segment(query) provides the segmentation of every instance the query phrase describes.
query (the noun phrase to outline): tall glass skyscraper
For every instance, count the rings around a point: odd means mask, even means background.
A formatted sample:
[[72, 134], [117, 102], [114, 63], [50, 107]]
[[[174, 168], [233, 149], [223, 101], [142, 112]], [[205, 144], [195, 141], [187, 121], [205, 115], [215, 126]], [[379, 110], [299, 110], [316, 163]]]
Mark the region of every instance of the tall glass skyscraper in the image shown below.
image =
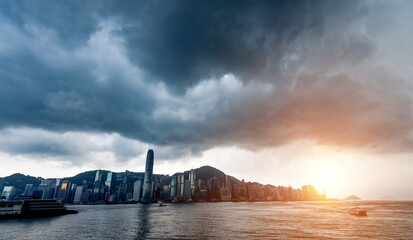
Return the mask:
[[147, 155], [145, 172], [144, 179], [143, 194], [142, 198], [142, 202], [149, 202], [151, 197], [152, 179], [153, 169], [154, 157], [154, 153], [152, 149], [149, 149]]

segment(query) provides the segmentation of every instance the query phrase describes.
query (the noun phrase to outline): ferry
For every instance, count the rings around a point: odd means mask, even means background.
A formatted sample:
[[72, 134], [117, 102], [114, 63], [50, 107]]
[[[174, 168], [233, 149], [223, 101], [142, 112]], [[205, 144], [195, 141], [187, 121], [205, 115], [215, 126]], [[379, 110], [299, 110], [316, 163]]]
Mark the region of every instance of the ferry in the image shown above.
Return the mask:
[[359, 208], [352, 208], [348, 210], [348, 213], [353, 215], [362, 216], [367, 216], [367, 211], [363, 209]]
[[78, 212], [74, 210], [68, 210], [62, 203], [55, 200], [49, 200], [29, 199], [31, 200], [13, 201], [0, 201], [0, 219], [26, 218], [32, 218], [45, 217], [58, 216], [68, 214], [75, 214]]

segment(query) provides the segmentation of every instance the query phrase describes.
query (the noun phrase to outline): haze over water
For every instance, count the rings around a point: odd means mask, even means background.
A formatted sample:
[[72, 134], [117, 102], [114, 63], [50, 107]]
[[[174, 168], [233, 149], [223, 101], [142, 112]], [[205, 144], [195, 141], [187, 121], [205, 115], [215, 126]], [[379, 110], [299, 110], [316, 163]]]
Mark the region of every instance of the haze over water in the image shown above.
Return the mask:
[[[275, 202], [205, 203], [183, 204], [169, 204], [165, 207], [160, 207], [156, 204], [148, 205], [104, 205], [70, 206], [70, 208], [79, 210], [79, 214], [51, 218], [1, 221], [0, 234], [6, 239], [176, 239], [296, 239], [303, 238], [326, 239], [413, 239], [413, 202], [402, 201], [332, 201], [330, 202]], [[356, 206], [362, 207], [368, 211], [368, 217], [360, 217], [349, 214], [343, 210]]]

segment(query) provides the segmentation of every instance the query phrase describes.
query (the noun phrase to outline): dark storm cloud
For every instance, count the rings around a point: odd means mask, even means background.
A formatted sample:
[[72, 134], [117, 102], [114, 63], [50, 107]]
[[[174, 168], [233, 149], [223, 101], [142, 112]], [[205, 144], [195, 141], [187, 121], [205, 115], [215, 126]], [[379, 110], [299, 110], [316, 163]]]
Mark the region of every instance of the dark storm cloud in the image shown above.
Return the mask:
[[[1, 129], [26, 127], [62, 133], [72, 132], [114, 133], [152, 145], [164, 147], [161, 155], [177, 157], [198, 154], [207, 149], [218, 146], [239, 145], [247, 148], [276, 147], [304, 138], [313, 140], [321, 144], [349, 147], [369, 147], [384, 151], [409, 151], [411, 147], [412, 108], [411, 87], [402, 74], [382, 66], [379, 46], [364, 25], [377, 19], [369, 20], [371, 6], [361, 1], [207, 1], [195, 3], [190, 1], [81, 2], [1, 2], [0, 19], [0, 109], [0, 125]], [[10, 144], [3, 141], [1, 150], [12, 154], [41, 152], [53, 155], [83, 155], [89, 150], [80, 146], [68, 147], [56, 135], [53, 139]], [[108, 147], [120, 159], [128, 159], [141, 152], [142, 143], [121, 139]], [[71, 149], [82, 148], [79, 153]], [[48, 145], [47, 140], [55, 144]]]
[[[232, 73], [244, 80], [261, 80], [280, 76], [282, 59], [288, 57], [291, 46], [301, 38], [311, 36], [312, 41], [320, 41], [325, 34], [326, 21], [350, 21], [365, 14], [365, 7], [357, 2], [353, 4], [346, 4], [338, 2], [314, 1], [203, 1], [196, 4], [186, 1], [154, 1], [147, 4], [138, 1], [132, 8], [128, 3], [121, 6], [115, 4], [114, 8], [122, 20], [124, 27], [120, 32], [125, 38], [129, 57], [133, 60], [151, 76], [166, 82], [170, 88], [181, 90], [193, 85], [205, 78], [222, 76], [227, 73]], [[348, 26], [343, 26], [343, 30]]]

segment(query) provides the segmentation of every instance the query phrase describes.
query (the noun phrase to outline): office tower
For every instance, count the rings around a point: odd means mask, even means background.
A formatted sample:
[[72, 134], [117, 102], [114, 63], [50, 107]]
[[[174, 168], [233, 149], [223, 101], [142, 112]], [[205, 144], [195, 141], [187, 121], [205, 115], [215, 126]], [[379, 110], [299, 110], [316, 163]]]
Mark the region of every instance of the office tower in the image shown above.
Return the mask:
[[196, 179], [196, 175], [193, 169], [192, 169], [189, 174], [189, 178], [191, 191], [191, 195], [194, 195], [195, 191], [196, 181], [195, 183]]
[[108, 188], [109, 193], [111, 189], [112, 175], [113, 173], [112, 172], [108, 172], [107, 177], [105, 182], [105, 186], [108, 187]]
[[14, 198], [17, 192], [17, 189], [13, 186], [4, 186], [3, 190], [1, 195], [4, 197], [6, 197], [7, 202], [8, 201], [13, 199], [13, 196]]
[[181, 196], [181, 178], [179, 174], [176, 178], [176, 195], [177, 197]]
[[33, 184], [26, 184], [25, 190], [23, 194], [23, 196], [29, 196], [29, 198], [32, 194], [33, 190]]
[[191, 188], [191, 184], [190, 180], [185, 180], [184, 183], [184, 192], [185, 200], [189, 201], [191, 200], [192, 192]]
[[98, 201], [100, 197], [101, 186], [101, 182], [100, 180], [96, 180], [94, 184], [92, 197], [92, 201]]
[[151, 199], [154, 198], [154, 191], [155, 185], [156, 185], [154, 180], [153, 180], [151, 185], [150, 196]]
[[141, 196], [142, 182], [141, 180], [137, 180], [139, 181], [135, 181], [134, 185], [133, 194], [133, 201], [140, 201]]
[[102, 173], [101, 173], [99, 168], [96, 172], [95, 179], [95, 183], [97, 181], [101, 181], [102, 175]]
[[61, 179], [57, 178], [56, 177], [54, 184], [54, 188], [53, 197], [56, 198], [58, 197], [59, 192], [59, 188]]
[[61, 185], [57, 194], [57, 199], [63, 201], [63, 202], [66, 201], [66, 198], [68, 194], [69, 190], [70, 184], [68, 180], [64, 180]]
[[73, 183], [72, 182], [70, 189], [69, 194], [68, 192], [67, 202], [72, 203], [74, 200], [75, 195], [77, 186], [77, 184]]
[[42, 196], [39, 198], [44, 199], [51, 199], [53, 198], [52, 193], [53, 195], [53, 189], [51, 187], [51, 181], [49, 180], [42, 180], [38, 187], [38, 190], [43, 192]]
[[154, 160], [154, 153], [152, 149], [149, 149], [147, 155], [145, 173], [144, 178], [143, 195], [142, 200], [143, 202], [147, 202], [150, 200], [152, 183], [153, 166]]
[[182, 174], [177, 177], [180, 177], [180, 196], [184, 196], [184, 192], [185, 188], [184, 187], [185, 179], [184, 174]]
[[175, 189], [176, 191], [175, 182], [175, 178], [174, 176], [171, 180], [170, 187], [170, 194], [171, 198], [174, 198], [175, 196]]
[[77, 185], [75, 194], [74, 198], [73, 203], [79, 203], [81, 202], [81, 198], [83, 191], [83, 186], [78, 186]]

